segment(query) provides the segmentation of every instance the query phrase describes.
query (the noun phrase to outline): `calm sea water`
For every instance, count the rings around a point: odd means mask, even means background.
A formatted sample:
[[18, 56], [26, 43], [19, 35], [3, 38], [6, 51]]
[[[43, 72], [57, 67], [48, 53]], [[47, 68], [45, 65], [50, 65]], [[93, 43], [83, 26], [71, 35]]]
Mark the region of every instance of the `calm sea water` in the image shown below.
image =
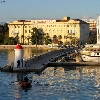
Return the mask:
[[[0, 72], [0, 100], [100, 100], [100, 67], [94, 66], [95, 67], [88, 66], [82, 67], [84, 66], [78, 67], [80, 66], [76, 67], [75, 66], [71, 68], [66, 66], [67, 67], [56, 67], [58, 68], [53, 67], [49, 67], [43, 71], [40, 75], [33, 72], [29, 73], [16, 73]], [[27, 75], [32, 81], [32, 87], [26, 89], [20, 86], [20, 84], [16, 84], [15, 81], [17, 75]], [[0, 65], [2, 65], [8, 61], [7, 57], [9, 52], [0, 52]]]

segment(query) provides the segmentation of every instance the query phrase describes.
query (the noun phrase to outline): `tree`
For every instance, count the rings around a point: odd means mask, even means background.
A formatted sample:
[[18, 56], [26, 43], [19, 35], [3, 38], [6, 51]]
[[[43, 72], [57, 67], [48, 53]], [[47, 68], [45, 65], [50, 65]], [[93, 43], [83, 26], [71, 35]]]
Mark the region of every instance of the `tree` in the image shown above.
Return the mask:
[[58, 40], [56, 35], [54, 35], [53, 38], [52, 42], [56, 44], [57, 43], [58, 45]]
[[79, 39], [75, 37], [76, 38], [72, 38], [71, 43], [71, 44], [78, 45], [79, 45]]
[[90, 44], [96, 44], [97, 42], [97, 37], [95, 36], [89, 36], [88, 40], [87, 38], [87, 43]]
[[58, 37], [59, 42], [60, 40], [61, 42], [62, 37], [60, 34]]
[[37, 28], [35, 27], [36, 28], [32, 28], [31, 38], [32, 44], [36, 44], [36, 48], [37, 46], [39, 34], [39, 32]]
[[64, 43], [61, 41], [62, 37], [60, 34], [58, 37], [59, 44], [60, 44]]
[[4, 40], [4, 44], [9, 45], [14, 45], [15, 43], [15, 38], [13, 37], [9, 37]]
[[18, 32], [15, 38], [15, 44], [18, 44], [19, 43], [19, 39]]
[[47, 34], [44, 38], [44, 41], [46, 45], [53, 43], [52, 42], [52, 41], [48, 33]]
[[4, 25], [0, 25], [0, 43], [4, 43], [4, 40], [9, 37], [9, 31], [8, 24], [6, 22]]
[[89, 36], [86, 42], [86, 43], [91, 44], [96, 44], [97, 42], [97, 33], [96, 35], [97, 31], [90, 31], [89, 34]]

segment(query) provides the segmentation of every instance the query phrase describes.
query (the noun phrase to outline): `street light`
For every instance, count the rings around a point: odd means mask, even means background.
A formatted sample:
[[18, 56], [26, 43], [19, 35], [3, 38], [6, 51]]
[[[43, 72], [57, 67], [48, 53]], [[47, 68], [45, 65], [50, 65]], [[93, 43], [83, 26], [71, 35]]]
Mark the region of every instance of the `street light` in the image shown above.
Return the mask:
[[75, 47], [76, 45], [76, 35], [75, 37]]
[[22, 33], [23, 39], [23, 45], [24, 43], [24, 24], [25, 20], [21, 20], [23, 29], [23, 35]]
[[37, 46], [37, 35], [35, 31], [34, 30], [34, 34], [36, 34], [36, 40], [35, 38], [36, 42], [35, 40], [36, 44], [36, 48]]
[[32, 45], [31, 41], [29, 42], [30, 48], [30, 60], [31, 58], [31, 43]]

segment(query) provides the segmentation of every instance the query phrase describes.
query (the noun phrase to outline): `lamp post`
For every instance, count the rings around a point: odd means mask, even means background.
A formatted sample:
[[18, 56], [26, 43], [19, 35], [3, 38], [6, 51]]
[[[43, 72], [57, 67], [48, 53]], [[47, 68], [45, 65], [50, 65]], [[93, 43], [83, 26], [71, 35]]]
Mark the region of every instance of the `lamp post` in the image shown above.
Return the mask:
[[34, 30], [34, 34], [36, 34], [35, 43], [36, 41], [36, 48], [37, 46], [37, 35], [35, 31]]
[[30, 60], [31, 58], [31, 44], [33, 43], [29, 42], [30, 48]]
[[24, 43], [24, 24], [25, 20], [22, 20], [23, 30], [23, 45]]
[[76, 35], [75, 37], [75, 47], [76, 45]]
[[53, 47], [53, 36], [52, 38], [52, 49]]

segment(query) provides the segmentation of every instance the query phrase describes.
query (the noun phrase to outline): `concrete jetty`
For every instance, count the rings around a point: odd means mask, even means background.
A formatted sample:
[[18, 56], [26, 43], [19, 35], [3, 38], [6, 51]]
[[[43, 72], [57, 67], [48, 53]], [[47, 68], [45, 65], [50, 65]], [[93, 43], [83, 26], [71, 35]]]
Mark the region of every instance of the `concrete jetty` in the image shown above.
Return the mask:
[[70, 67], [73, 66], [100, 66], [100, 63], [86, 62], [56, 62], [58, 59], [64, 56], [68, 56], [67, 55], [75, 53], [75, 50], [78, 50], [78, 48], [68, 48], [64, 49], [61, 49], [47, 52], [47, 53], [37, 56], [26, 58], [28, 59], [24, 59], [25, 63], [25, 66], [21, 67], [22, 68], [13, 67], [13, 62], [10, 64], [8, 64], [0, 69], [3, 71], [7, 71], [18, 72], [30, 72], [34, 71], [34, 72], [38, 73], [42, 72], [45, 68], [51, 66], [55, 67], [58, 66], [56, 67], [63, 66], [67, 66], [65, 67], [70, 66]]
[[1, 68], [2, 71], [9, 71], [10, 70], [14, 72], [20, 72], [24, 71], [24, 72], [28, 71], [32, 71], [39, 72], [43, 70], [47, 67], [48, 62], [51, 62], [55, 60], [59, 59], [59, 57], [61, 57], [69, 53], [75, 52], [73, 51], [78, 48], [65, 48], [67, 49], [63, 49], [53, 50], [41, 55], [27, 58], [28, 59], [23, 59], [25, 63], [25, 66], [21, 67], [22, 68], [13, 67], [13, 62], [9, 64], [8, 64]]
[[16, 70], [17, 72], [20, 71], [31, 71], [40, 72], [44, 70], [47, 66], [48, 63], [56, 60], [60, 57], [65, 55], [70, 52], [74, 52], [74, 48], [68, 48], [66, 49], [61, 49], [52, 51], [48, 51], [50, 52], [34, 57], [28, 59], [30, 60], [27, 59], [27, 65], [25, 67], [19, 68], [13, 68], [14, 73]]

